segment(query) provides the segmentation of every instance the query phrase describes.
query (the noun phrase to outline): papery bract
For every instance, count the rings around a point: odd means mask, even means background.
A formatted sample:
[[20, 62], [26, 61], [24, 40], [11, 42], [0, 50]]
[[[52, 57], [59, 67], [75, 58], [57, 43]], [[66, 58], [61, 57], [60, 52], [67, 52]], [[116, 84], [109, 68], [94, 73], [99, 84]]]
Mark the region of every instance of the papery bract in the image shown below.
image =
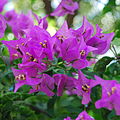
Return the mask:
[[84, 39], [82, 39], [79, 41], [75, 38], [70, 38], [68, 39], [67, 39], [62, 43], [61, 48], [62, 55], [61, 55], [63, 59], [64, 60], [68, 62], [72, 63], [72, 66], [77, 69], [81, 69], [87, 67], [89, 64], [86, 58], [89, 52], [91, 52], [95, 50], [97, 48], [90, 47], [92, 46], [87, 46], [85, 42], [84, 43]]
[[33, 69], [28, 68], [30, 69], [25, 69], [19, 70], [12, 68], [12, 70], [15, 76], [15, 78], [18, 83], [15, 84], [15, 88], [14, 92], [16, 92], [21, 86], [26, 85], [36, 85], [40, 83], [40, 79], [38, 78], [36, 78], [37, 72], [37, 70], [32, 68]]
[[81, 39], [79, 37], [83, 36], [85, 42], [89, 39], [90, 39], [94, 32], [94, 28], [87, 20], [85, 16], [84, 15], [83, 20], [82, 26], [78, 29], [77, 30], [73, 30], [71, 29], [73, 34], [77, 37], [78, 41], [79, 40]]
[[58, 96], [62, 96], [63, 90], [65, 89], [69, 91], [72, 91], [74, 89], [74, 85], [73, 81], [76, 80], [76, 79], [63, 74], [54, 74], [53, 78], [55, 79], [55, 83], [57, 86], [57, 94]]
[[26, 45], [27, 39], [23, 38], [21, 38], [17, 40], [5, 41], [3, 39], [2, 43], [6, 45], [8, 48], [10, 55], [10, 59], [11, 61], [15, 59], [22, 58], [23, 54], [22, 50], [21, 52], [21, 47], [24, 47]]
[[108, 34], [101, 33], [102, 29], [97, 25], [96, 26], [96, 32], [95, 36], [94, 36], [90, 39], [87, 41], [87, 45], [97, 48], [99, 50], [95, 50], [94, 53], [95, 54], [103, 54], [107, 52], [110, 46], [111, 40], [113, 39], [114, 35], [114, 33], [106, 33]]
[[29, 32], [29, 28], [30, 30], [33, 26], [33, 20], [30, 14], [30, 12], [28, 15], [22, 14], [18, 15], [17, 19], [15, 20], [17, 21], [13, 21], [17, 24], [12, 25], [12, 30], [16, 37], [19, 38], [19, 37], [24, 35], [28, 30]]
[[1, 14], [0, 17], [0, 37], [1, 39], [4, 35], [4, 34], [6, 27], [6, 22], [3, 16]]
[[60, 48], [62, 43], [67, 39], [72, 37], [71, 31], [69, 30], [67, 22], [65, 21], [61, 27], [55, 34], [52, 38], [52, 40], [54, 44], [53, 43], [54, 47], [53, 45], [54, 51], [59, 57], [61, 57], [61, 48]]
[[28, 43], [28, 45], [29, 47], [34, 46], [38, 49], [39, 49], [39, 50], [41, 54], [41, 59], [46, 57], [47, 58], [51, 60], [53, 59], [53, 50], [52, 52], [53, 46], [53, 42], [52, 42], [50, 34], [44, 29], [41, 28], [37, 26], [34, 26], [27, 35], [27, 37], [31, 39]]
[[81, 112], [75, 120], [94, 120], [94, 118], [92, 118], [92, 117], [88, 115], [86, 111], [82, 111], [84, 112]]
[[54, 11], [55, 12], [51, 13], [51, 16], [63, 16], [67, 14], [74, 14], [74, 11], [78, 9], [79, 7], [77, 2], [73, 2], [72, 0], [62, 0], [60, 4], [58, 6]]
[[38, 23], [38, 25], [40, 28], [47, 29], [48, 25], [48, 23], [46, 19], [48, 16], [47, 14], [46, 16], [42, 18], [38, 18], [40, 17], [38, 16], [34, 13], [33, 14], [36, 19]]
[[37, 92], [41, 91], [47, 94], [47, 96], [53, 96], [54, 94], [55, 93], [51, 91], [54, 89], [54, 79], [48, 75], [46, 74], [42, 74], [37, 77], [40, 77], [40, 83], [31, 87], [33, 87], [33, 89], [31, 89], [29, 93]]
[[0, 0], [0, 12], [2, 12], [5, 4], [9, 1], [7, 0]]
[[88, 104], [91, 100], [90, 96], [91, 92], [91, 90], [94, 86], [98, 85], [98, 81], [90, 79], [87, 79], [81, 71], [80, 70], [78, 76], [79, 74], [79, 76], [77, 80], [74, 80], [75, 87], [76, 89], [76, 93], [78, 96], [82, 96], [83, 97], [82, 100], [82, 104]]
[[63, 119], [65, 120], [71, 120], [71, 118], [69, 117], [65, 118]]
[[20, 14], [18, 14], [13, 10], [11, 11], [6, 12], [5, 17], [7, 22], [12, 29], [12, 31], [17, 38], [19, 38], [24, 35], [27, 33], [25, 32], [27, 32], [32, 28], [34, 24], [31, 12], [30, 12], [26, 15], [22, 13]]
[[102, 98], [95, 103], [96, 108], [98, 109], [104, 107], [110, 110], [115, 109], [117, 115], [120, 115], [120, 102], [119, 104], [120, 98], [120, 84], [116, 83], [118, 82], [114, 80], [104, 80], [101, 78], [97, 76], [95, 76], [96, 80], [99, 81], [99, 82], [102, 87]]
[[13, 10], [6, 12], [4, 16], [6, 21], [8, 25], [12, 27], [13, 26], [14, 26], [16, 19], [17, 21], [18, 14]]

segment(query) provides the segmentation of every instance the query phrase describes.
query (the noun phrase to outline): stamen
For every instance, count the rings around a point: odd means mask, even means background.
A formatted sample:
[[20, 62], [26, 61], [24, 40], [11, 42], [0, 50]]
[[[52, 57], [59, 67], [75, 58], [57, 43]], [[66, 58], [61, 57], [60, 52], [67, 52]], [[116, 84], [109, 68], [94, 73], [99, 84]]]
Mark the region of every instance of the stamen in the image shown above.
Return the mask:
[[86, 54], [85, 50], [81, 50], [80, 53], [81, 56], [84, 56]]
[[86, 32], [86, 28], [82, 34], [84, 35]]
[[36, 85], [35, 88], [37, 90], [38, 90], [40, 85]]
[[15, 79], [18, 80], [19, 78], [19, 76], [15, 76]]
[[23, 74], [19, 74], [21, 75], [15, 76], [16, 81], [17, 80], [26, 80], [26, 76]]
[[47, 40], [44, 40], [44, 43], [47, 43]]
[[33, 61], [33, 62], [37, 62], [37, 61], [36, 57]]
[[35, 60], [34, 59], [34, 57], [32, 56], [28, 59], [31, 61]]
[[45, 48], [48, 46], [45, 44], [43, 44], [42, 47]]
[[23, 46], [26, 44], [22, 43], [20, 44]]
[[13, 54], [13, 56], [18, 57], [18, 56], [17, 52], [16, 54]]
[[113, 95], [116, 90], [116, 87], [112, 87], [112, 93]]
[[33, 56], [28, 52], [26, 52], [26, 55], [31, 56]]
[[86, 84], [82, 86], [82, 90], [86, 92], [89, 92], [89, 89], [91, 87]]
[[107, 93], [110, 98], [111, 94], [110, 91], [109, 93], [108, 91]]
[[23, 54], [21, 50], [20, 51], [19, 45], [16, 45], [16, 49], [22, 56]]
[[39, 44], [42, 45], [44, 43], [40, 42]]
[[104, 36], [105, 35], [101, 35], [100, 37], [99, 35], [99, 38], [103, 38]]
[[20, 46], [18, 45], [17, 43], [16, 48]]

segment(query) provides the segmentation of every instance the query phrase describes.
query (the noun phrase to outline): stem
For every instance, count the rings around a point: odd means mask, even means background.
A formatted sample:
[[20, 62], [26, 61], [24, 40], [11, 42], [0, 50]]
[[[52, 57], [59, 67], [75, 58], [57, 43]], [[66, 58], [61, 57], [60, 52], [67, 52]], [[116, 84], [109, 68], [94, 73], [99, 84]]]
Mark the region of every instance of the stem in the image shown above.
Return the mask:
[[25, 104], [27, 103], [23, 104], [29, 107], [33, 110], [38, 113], [42, 113], [51, 118], [53, 117], [45, 111], [40, 109], [37, 107], [30, 104]]
[[113, 50], [112, 49], [111, 47], [110, 49], [114, 55], [115, 57], [115, 54]]
[[117, 57], [117, 53], [115, 48], [113, 44], [112, 46], [115, 53], [116, 58]]

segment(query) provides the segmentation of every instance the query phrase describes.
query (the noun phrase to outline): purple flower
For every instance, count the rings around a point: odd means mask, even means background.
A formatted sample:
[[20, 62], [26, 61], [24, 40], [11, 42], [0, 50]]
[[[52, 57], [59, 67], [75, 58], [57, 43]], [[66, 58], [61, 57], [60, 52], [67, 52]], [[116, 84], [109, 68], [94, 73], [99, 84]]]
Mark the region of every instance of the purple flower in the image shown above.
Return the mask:
[[82, 35], [83, 36], [85, 43], [90, 37], [91, 39], [91, 37], [94, 32], [94, 28], [87, 20], [85, 16], [83, 18], [83, 22], [81, 27], [80, 28], [76, 30], [72, 30], [71, 28], [71, 30], [74, 36], [76, 36], [79, 41]]
[[65, 118], [63, 119], [65, 120], [71, 120], [71, 118], [69, 117]]
[[0, 37], [1, 39], [4, 35], [4, 34], [6, 27], [6, 22], [3, 16], [1, 14], [0, 17]]
[[95, 103], [96, 108], [98, 109], [103, 107], [108, 109], [110, 110], [115, 109], [117, 115], [120, 115], [120, 101], [119, 103], [120, 99], [120, 84], [116, 83], [118, 82], [114, 80], [104, 80], [97, 76], [95, 76], [96, 80], [99, 81], [99, 82], [102, 87], [102, 98]]
[[45, 63], [39, 62], [35, 59], [32, 60], [34, 61], [27, 61], [25, 64], [24, 62], [20, 64], [18, 64], [18, 66], [20, 69], [29, 68], [33, 68], [38, 69], [39, 72], [43, 72], [47, 69], [47, 65]]
[[48, 16], [47, 14], [45, 17], [44, 17], [40, 19], [39, 16], [37, 16], [34, 12], [33, 14], [35, 17], [38, 23], [38, 25], [40, 28], [47, 29], [48, 25], [48, 23], [46, 19]]
[[6, 12], [4, 16], [6, 20], [8, 25], [10, 26], [14, 26], [16, 19], [17, 21], [18, 14], [13, 10]]
[[110, 46], [111, 40], [113, 39], [114, 35], [114, 33], [106, 33], [108, 34], [101, 33], [102, 29], [97, 25], [96, 26], [96, 32], [95, 36], [94, 36], [90, 39], [87, 41], [87, 45], [97, 48], [99, 50], [95, 50], [94, 53], [95, 54], [103, 54], [107, 52]]
[[12, 31], [17, 38], [19, 38], [24, 35], [27, 33], [25, 32], [27, 32], [33, 27], [34, 23], [33, 19], [32, 18], [31, 12], [30, 11], [27, 15], [20, 13], [22, 14], [17, 14], [13, 9], [12, 11], [8, 11], [5, 15], [6, 20], [8, 24], [9, 24], [12, 29]]
[[15, 36], [18, 38], [21, 36], [23, 36], [28, 30], [29, 32], [29, 28], [30, 30], [33, 26], [34, 25], [33, 20], [30, 13], [27, 15], [22, 14], [18, 15], [17, 19], [14, 21], [14, 25], [12, 25], [12, 30]]
[[14, 92], [16, 92], [21, 86], [26, 85], [30, 85], [30, 86], [39, 84], [41, 80], [40, 78], [36, 78], [37, 74], [38, 71], [36, 69], [30, 68], [32, 69], [28, 68], [30, 69], [25, 69], [19, 70], [12, 68], [12, 70], [16, 80], [18, 83], [15, 84], [15, 88]]
[[66, 89], [66, 90], [71, 91], [74, 89], [74, 85], [73, 81], [77, 79], [70, 77], [66, 76], [68, 75], [60, 74], [54, 74], [53, 77], [55, 79], [55, 83], [57, 86], [57, 94], [58, 96], [62, 96], [63, 90]]
[[53, 59], [53, 53], [52, 49], [53, 45], [50, 34], [44, 29], [41, 28], [37, 26], [34, 26], [27, 35], [27, 37], [31, 39], [28, 43], [28, 46], [31, 47], [35, 46], [40, 52], [39, 51], [39, 55], [41, 52], [41, 60], [43, 58], [47, 58], [51, 60]]
[[[95, 120], [95, 119], [88, 115], [86, 111], [82, 111], [84, 112], [81, 112], [75, 120]], [[69, 117], [65, 118], [63, 119], [65, 120], [73, 120]]]
[[81, 112], [75, 120], [94, 120], [94, 118], [92, 118], [92, 117], [88, 115], [86, 111], [82, 111], [84, 112]]
[[31, 89], [29, 93], [37, 92], [41, 91], [47, 94], [47, 96], [53, 96], [54, 94], [55, 93], [51, 91], [54, 89], [54, 79], [48, 75], [46, 74], [42, 74], [37, 77], [40, 77], [40, 83], [36, 85], [31, 86], [34, 88], [32, 89]]
[[72, 63], [72, 66], [77, 69], [81, 69], [87, 67], [89, 64], [86, 58], [89, 52], [91, 52], [95, 50], [97, 48], [90, 47], [92, 46], [87, 46], [85, 42], [84, 41], [83, 37], [82, 36], [80, 41], [79, 41], [75, 38], [71, 38], [67, 39], [62, 43], [61, 48], [61, 54], [63, 55], [61, 55], [63, 59], [64, 60], [68, 62]]
[[4, 11], [3, 10], [4, 5], [7, 3], [7, 0], [0, 0], [0, 12]]
[[[58, 57], [62, 57], [62, 59], [72, 64], [73, 67], [77, 69], [81, 69], [86, 67], [90, 64], [89, 63], [86, 59], [87, 56], [89, 52], [91, 52], [95, 50], [96, 50], [98, 49], [90, 46], [87, 46], [84, 40], [84, 36], [80, 33], [81, 34], [76, 34], [76, 32], [74, 30], [70, 29], [68, 29], [68, 26], [66, 21], [65, 21], [61, 28], [57, 31], [55, 35], [53, 37], [54, 45], [53, 49], [54, 48], [55, 53], [57, 53]], [[87, 21], [85, 25], [88, 24]], [[89, 29], [88, 30], [89, 32]]]
[[79, 76], [77, 80], [74, 80], [75, 87], [76, 89], [76, 93], [78, 96], [82, 96], [83, 97], [82, 100], [82, 104], [88, 104], [91, 100], [90, 96], [91, 90], [92, 88], [98, 84], [98, 81], [90, 79], [87, 79], [81, 71], [80, 70], [78, 76], [79, 74]]
[[74, 14], [74, 11], [78, 9], [79, 7], [78, 3], [76, 2], [71, 1], [73, 0], [62, 0], [58, 7], [55, 9], [53, 13], [51, 13], [51, 16], [63, 16], [67, 14]]
[[66, 20], [61, 27], [52, 38], [53, 44], [54, 45], [53, 48], [54, 48], [54, 52], [58, 54], [59, 57], [61, 57], [61, 48], [60, 48], [62, 43], [67, 39], [72, 37], [74, 35], [72, 35], [70, 30], [69, 30]]
[[22, 50], [21, 52], [21, 47], [25, 46], [27, 41], [27, 39], [23, 38], [21, 38], [18, 40], [4, 41], [1, 42], [6, 45], [8, 48], [10, 55], [10, 59], [11, 61], [15, 59], [22, 58], [23, 54]]
[[[20, 49], [22, 52], [23, 53], [22, 58], [22, 64], [18, 64], [19, 68], [23, 69], [24, 68], [33, 68], [31, 67], [38, 69], [40, 73], [41, 72], [45, 71], [47, 67], [45, 63], [42, 62], [42, 60], [41, 56], [43, 51], [42, 51], [34, 46], [32, 47], [33, 46], [29, 47], [31, 46], [27, 47], [21, 47], [21, 49]], [[29, 44], [25, 45], [28, 46], [28, 45]]]

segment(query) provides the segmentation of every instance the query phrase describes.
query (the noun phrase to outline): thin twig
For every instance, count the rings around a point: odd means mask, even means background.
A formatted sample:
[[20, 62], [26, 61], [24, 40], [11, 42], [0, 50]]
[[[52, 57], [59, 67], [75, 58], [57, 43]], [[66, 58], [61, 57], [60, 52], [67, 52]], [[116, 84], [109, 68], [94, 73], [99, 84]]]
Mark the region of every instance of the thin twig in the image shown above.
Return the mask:
[[51, 118], [53, 117], [48, 113], [46, 111], [42, 110], [37, 107], [30, 104], [25, 104], [27, 103], [23, 104], [29, 107], [33, 110], [38, 113], [42, 113]]
[[117, 56], [117, 52], [113, 44], [112, 46], [115, 53], [116, 58]]

